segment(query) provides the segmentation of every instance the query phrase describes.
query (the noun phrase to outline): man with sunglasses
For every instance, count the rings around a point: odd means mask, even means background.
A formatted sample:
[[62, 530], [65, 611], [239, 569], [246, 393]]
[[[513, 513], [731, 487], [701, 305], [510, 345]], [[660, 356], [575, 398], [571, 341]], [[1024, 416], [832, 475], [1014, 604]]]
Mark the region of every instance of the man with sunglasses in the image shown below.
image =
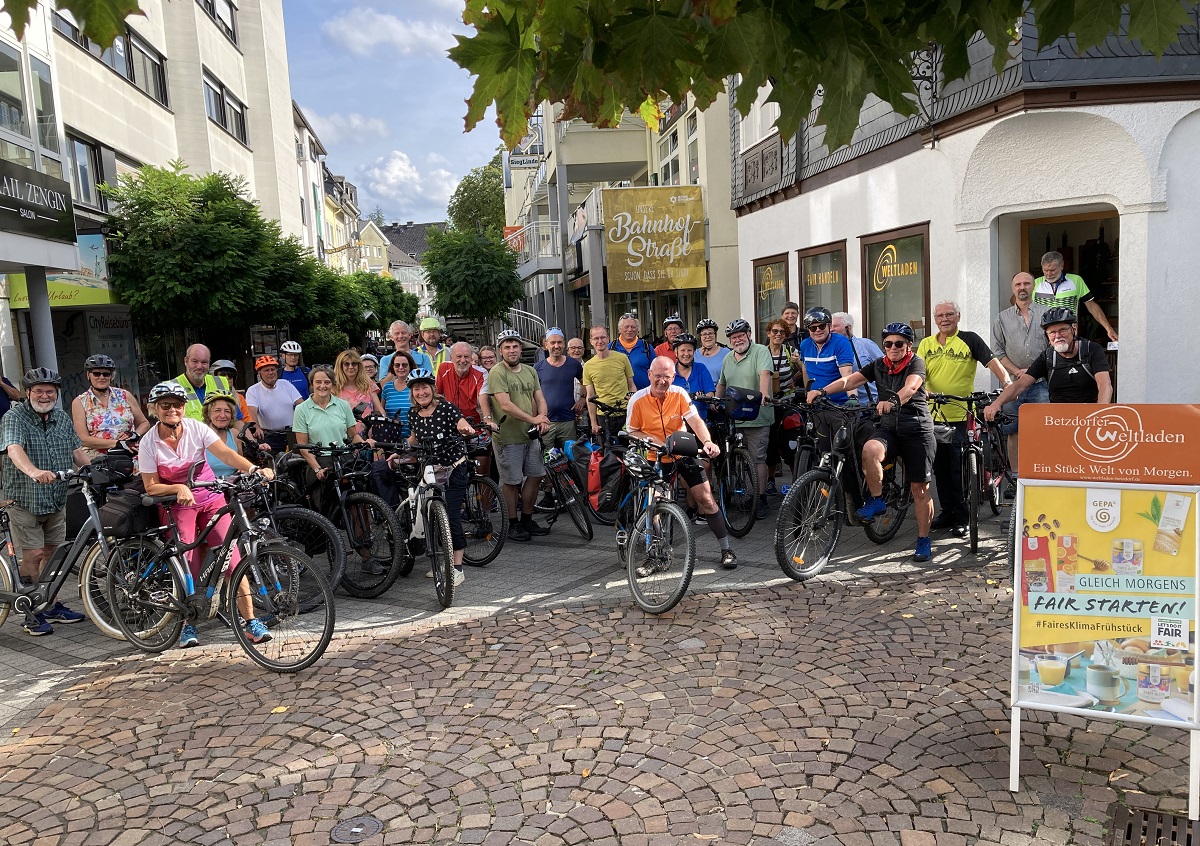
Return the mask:
[[[853, 371], [855, 359], [854, 350], [849, 339], [831, 331], [832, 315], [825, 307], [813, 307], [804, 313], [803, 326], [808, 336], [800, 342], [800, 353], [807, 376], [813, 386], [829, 385], [840, 377], [849, 376]], [[845, 390], [828, 394], [829, 399], [839, 405], [845, 404], [849, 398]]]
[[73, 400], [71, 406], [72, 422], [84, 448], [92, 455], [105, 452], [118, 441], [128, 439], [134, 434], [143, 434], [151, 426], [136, 398], [121, 388], [112, 385], [115, 372], [115, 361], [106, 354], [94, 354], [85, 360], [84, 366], [89, 385], [88, 389]]

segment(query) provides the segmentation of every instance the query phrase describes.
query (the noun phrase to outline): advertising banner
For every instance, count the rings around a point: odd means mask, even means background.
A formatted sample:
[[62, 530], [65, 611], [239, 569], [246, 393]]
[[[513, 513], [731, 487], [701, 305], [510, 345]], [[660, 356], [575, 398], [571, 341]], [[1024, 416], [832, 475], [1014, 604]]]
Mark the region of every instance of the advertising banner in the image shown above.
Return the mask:
[[1194, 637], [1198, 597], [1198, 502], [1200, 470], [1195, 454], [1200, 437], [1200, 407], [1173, 405], [1106, 406], [1065, 404], [1023, 405], [1021, 413], [1020, 483], [1015, 513], [1013, 702], [1015, 707], [1092, 712], [1097, 716], [1174, 724], [1196, 729]]
[[[100, 234], [85, 234], [76, 236], [81, 262], [81, 270], [74, 272], [47, 274], [48, 299], [52, 307], [115, 304], [121, 302], [110, 288], [107, 273], [107, 255], [104, 236]], [[25, 273], [8, 274], [10, 289], [10, 308], [29, 309], [29, 299]]]
[[605, 243], [609, 293], [617, 293], [702, 288], [708, 286], [705, 253], [705, 227], [701, 187], [697, 186], [664, 186], [632, 188], [604, 189], [602, 202], [605, 213]]

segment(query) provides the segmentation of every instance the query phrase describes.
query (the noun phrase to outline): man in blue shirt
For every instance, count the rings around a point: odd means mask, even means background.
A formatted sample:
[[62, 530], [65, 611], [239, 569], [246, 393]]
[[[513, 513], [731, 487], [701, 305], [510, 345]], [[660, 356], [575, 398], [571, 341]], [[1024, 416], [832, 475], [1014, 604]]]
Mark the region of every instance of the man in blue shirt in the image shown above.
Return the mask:
[[[828, 309], [821, 307], [813, 307], [806, 312], [803, 319], [803, 326], [808, 335], [800, 343], [800, 353], [804, 363], [807, 378], [813, 386], [825, 386], [854, 371], [854, 351], [849, 338], [831, 332], [832, 316]], [[839, 405], [845, 404], [849, 397], [845, 391], [827, 394], [829, 399]]]
[[[715, 394], [715, 383], [707, 367], [695, 363], [695, 351], [698, 343], [695, 337], [689, 333], [681, 333], [672, 342], [676, 360], [676, 375], [673, 384], [680, 386], [694, 398], [698, 396]], [[707, 421], [708, 404], [701, 402], [693, 402], [702, 420]]]
[[[842, 335], [850, 339], [855, 357], [854, 370], [859, 371], [869, 362], [884, 356], [881, 349], [872, 339], [855, 336], [853, 332], [853, 316], [846, 312], [835, 312], [832, 316], [831, 330], [833, 334]], [[874, 407], [878, 397], [878, 392], [873, 382], [869, 382], [858, 389], [857, 396], [859, 405]]]
[[576, 379], [582, 380], [583, 372], [582, 365], [578, 360], [565, 355], [566, 341], [563, 331], [555, 327], [548, 330], [545, 337], [547, 357], [534, 365], [546, 403], [550, 429], [542, 436], [545, 447], [564, 447], [566, 442], [576, 438], [576, 414], [584, 409], [583, 402], [575, 399], [574, 385]]
[[633, 313], [626, 313], [618, 321], [619, 337], [610, 344], [610, 350], [625, 354], [630, 360], [636, 389], [644, 389], [650, 387], [649, 366], [657, 355], [647, 340], [639, 337], [639, 320]]

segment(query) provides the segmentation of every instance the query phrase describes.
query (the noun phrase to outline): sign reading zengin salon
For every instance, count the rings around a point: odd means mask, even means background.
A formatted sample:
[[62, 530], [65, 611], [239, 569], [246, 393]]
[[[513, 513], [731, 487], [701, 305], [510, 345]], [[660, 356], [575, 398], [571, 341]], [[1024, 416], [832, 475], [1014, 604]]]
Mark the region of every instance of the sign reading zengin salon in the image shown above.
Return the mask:
[[665, 186], [659, 187], [604, 189], [603, 196], [608, 292], [615, 293], [700, 288], [706, 287], [705, 235], [702, 190], [697, 186]]

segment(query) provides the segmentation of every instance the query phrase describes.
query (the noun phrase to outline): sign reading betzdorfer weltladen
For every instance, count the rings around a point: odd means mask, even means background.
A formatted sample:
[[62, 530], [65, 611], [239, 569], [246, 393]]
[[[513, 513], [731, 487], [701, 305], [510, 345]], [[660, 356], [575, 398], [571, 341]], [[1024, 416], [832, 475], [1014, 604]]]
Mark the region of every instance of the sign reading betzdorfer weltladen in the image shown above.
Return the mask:
[[602, 198], [605, 220], [605, 240], [608, 292], [613, 293], [696, 288], [706, 288], [705, 234], [702, 192], [700, 186], [663, 186], [634, 188], [604, 189]]
[[0, 230], [51, 240], [74, 244], [76, 236], [70, 185], [64, 181], [0, 159]]

